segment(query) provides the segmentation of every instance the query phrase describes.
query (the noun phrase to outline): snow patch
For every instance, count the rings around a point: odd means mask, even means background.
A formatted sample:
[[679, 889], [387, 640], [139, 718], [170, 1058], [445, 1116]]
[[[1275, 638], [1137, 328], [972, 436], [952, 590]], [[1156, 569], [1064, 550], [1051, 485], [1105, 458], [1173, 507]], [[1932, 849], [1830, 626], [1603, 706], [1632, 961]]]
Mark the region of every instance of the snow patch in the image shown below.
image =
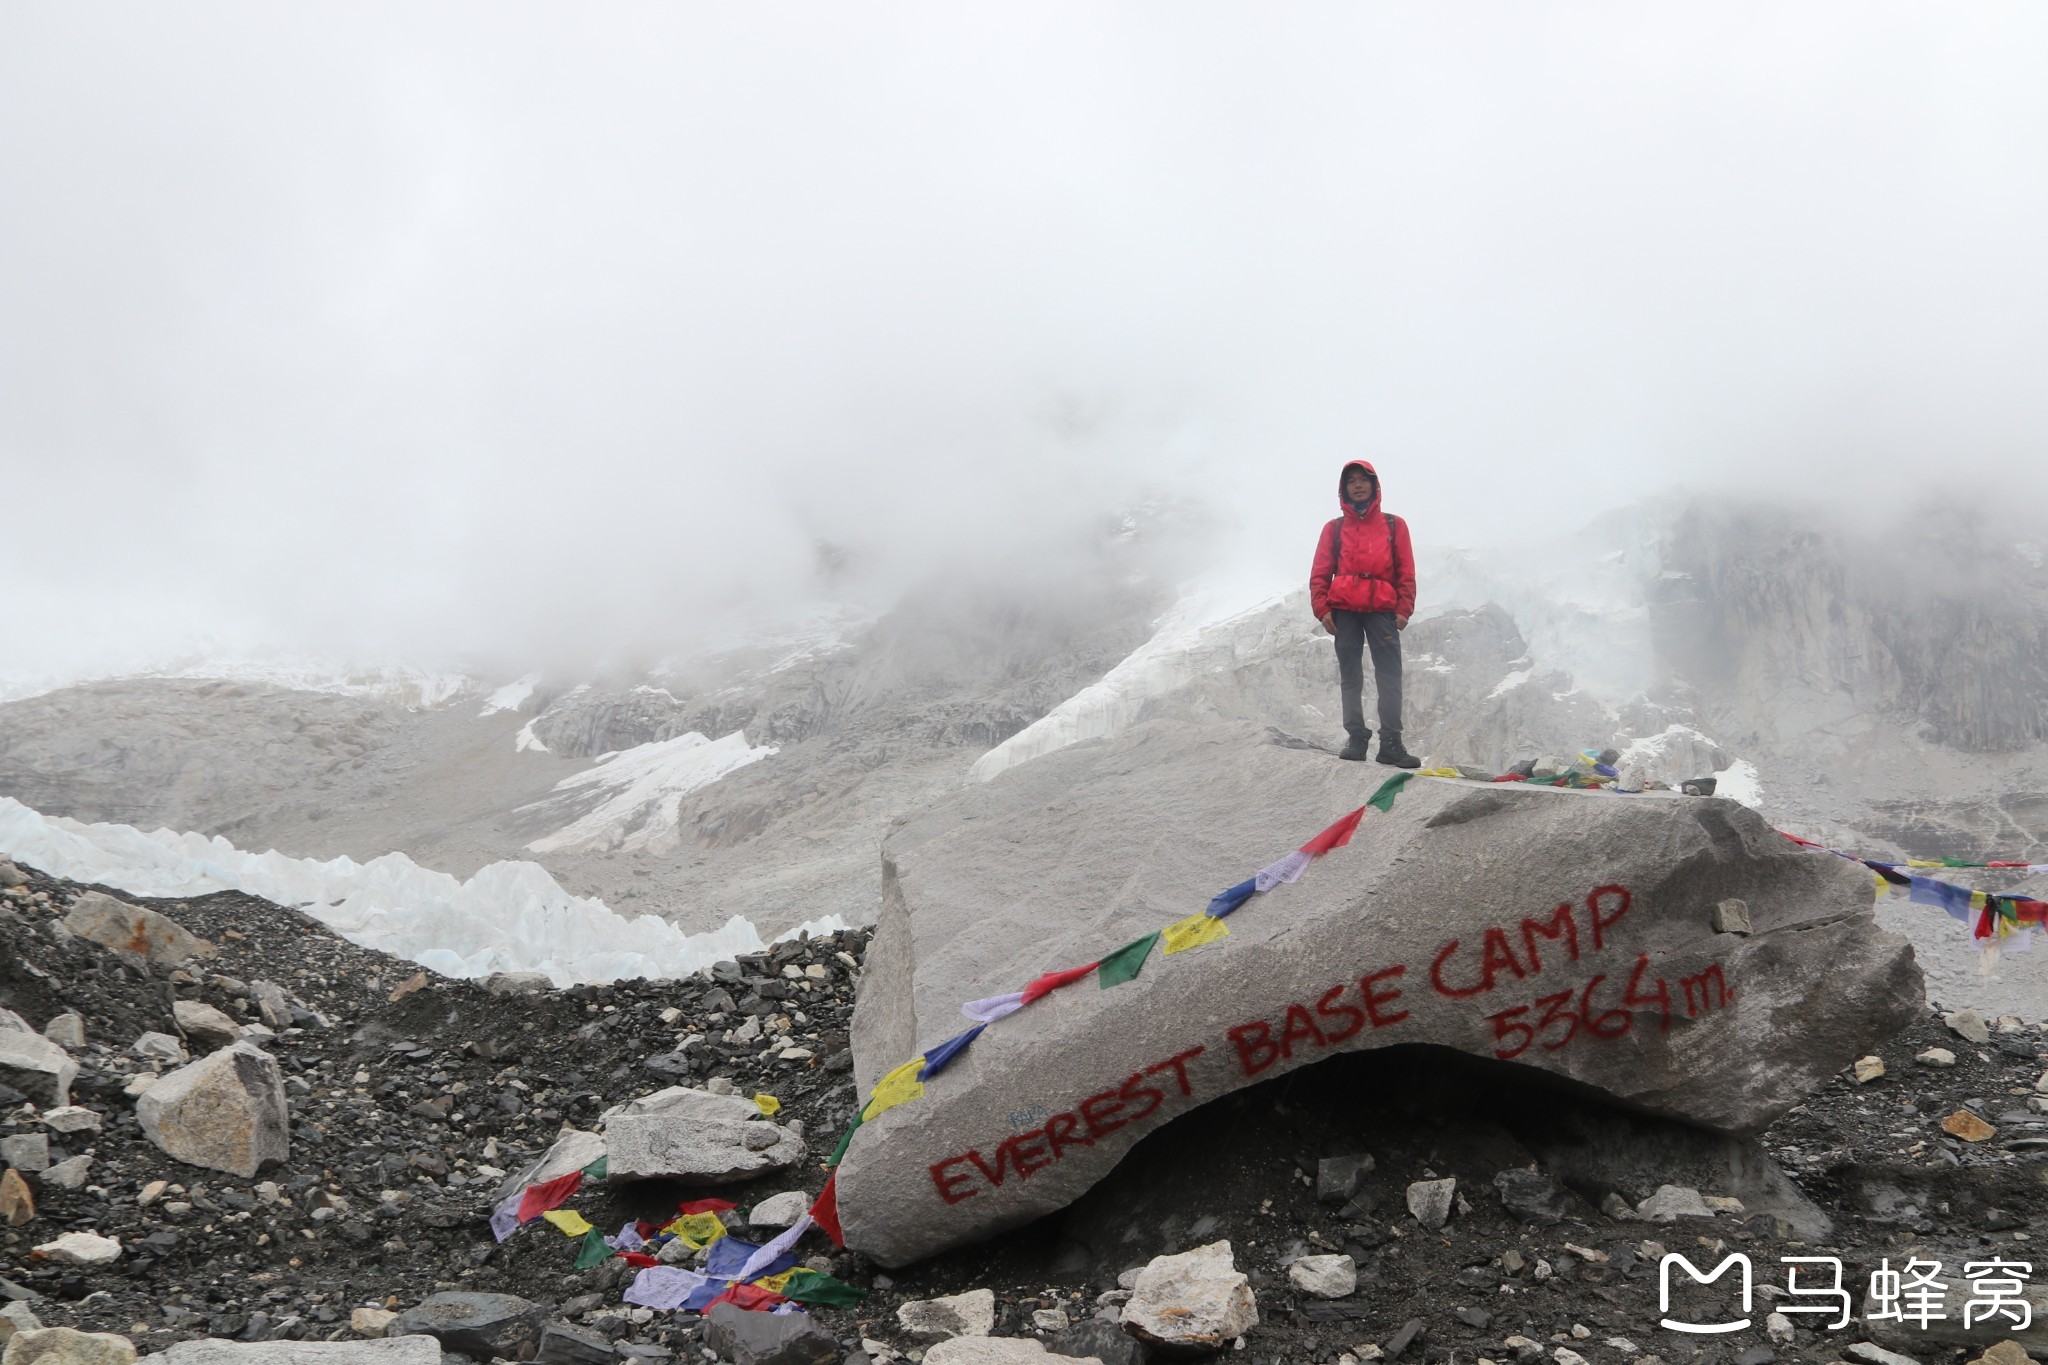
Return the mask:
[[1486, 700], [1496, 699], [1522, 686], [1533, 676], [1534, 668], [1530, 667], [1509, 672], [1488, 694]]
[[1114, 736], [1133, 722], [1147, 701], [1175, 690], [1200, 676], [1244, 666], [1306, 639], [1307, 623], [1280, 624], [1265, 615], [1276, 598], [1270, 595], [1250, 604], [1228, 591], [1205, 588], [1185, 595], [1159, 622], [1153, 635], [1100, 679], [979, 758], [969, 771], [969, 781], [987, 781], [1010, 768], [1081, 741]]
[[540, 673], [530, 673], [513, 682], [500, 687], [491, 693], [479, 713], [480, 718], [506, 711], [518, 711], [533, 694], [540, 680]]
[[1734, 800], [1753, 809], [1760, 808], [1763, 798], [1758, 769], [1749, 760], [1737, 759], [1726, 768], [1715, 773], [1716, 785], [1714, 795]]
[[[679, 977], [766, 946], [754, 924], [736, 915], [718, 930], [692, 935], [655, 916], [622, 917], [599, 899], [571, 896], [537, 863], [507, 860], [484, 867], [466, 881], [421, 867], [404, 854], [391, 853], [362, 864], [346, 857], [325, 861], [240, 851], [223, 838], [47, 817], [9, 798], [0, 798], [0, 850], [51, 875], [106, 885], [140, 896], [173, 898], [233, 889], [297, 908], [358, 945], [418, 963], [445, 976], [477, 977], [500, 971], [542, 971], [558, 986], [645, 977]], [[792, 928], [778, 940], [848, 928], [836, 915]]]
[[544, 753], [550, 752], [545, 744], [536, 734], [534, 728], [535, 721], [529, 720], [520, 730], [515, 737], [515, 752], [523, 752], [532, 751]]
[[521, 809], [538, 811], [595, 791], [602, 796], [595, 806], [560, 830], [526, 845], [531, 852], [544, 853], [575, 849], [665, 852], [679, 844], [678, 823], [682, 798], [737, 769], [777, 753], [775, 746], [750, 747], [740, 730], [714, 741], [695, 731], [671, 739], [651, 742], [601, 757], [596, 766], [559, 781], [550, 796]]

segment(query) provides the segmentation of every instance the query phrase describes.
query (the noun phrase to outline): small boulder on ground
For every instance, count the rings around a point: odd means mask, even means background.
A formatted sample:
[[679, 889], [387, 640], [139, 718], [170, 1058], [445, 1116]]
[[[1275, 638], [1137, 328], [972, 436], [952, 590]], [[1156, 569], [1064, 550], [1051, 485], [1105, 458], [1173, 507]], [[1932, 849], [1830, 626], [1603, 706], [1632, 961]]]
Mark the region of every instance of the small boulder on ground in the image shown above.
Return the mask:
[[249, 1178], [267, 1165], [286, 1160], [289, 1154], [289, 1114], [277, 1060], [250, 1043], [237, 1042], [164, 1076], [136, 1101], [136, 1116], [149, 1140], [176, 1160]]
[[387, 1338], [423, 1335], [434, 1338], [448, 1351], [490, 1359], [496, 1356], [517, 1358], [522, 1347], [536, 1342], [546, 1310], [542, 1305], [509, 1294], [445, 1292], [432, 1295], [400, 1315], [387, 1326]]
[[1711, 1218], [1715, 1213], [1704, 1201], [1697, 1190], [1682, 1186], [1663, 1185], [1636, 1206], [1636, 1216], [1655, 1223], [1669, 1223], [1681, 1218]]
[[1125, 1329], [1149, 1344], [1170, 1350], [1211, 1351], [1221, 1350], [1258, 1323], [1257, 1304], [1247, 1276], [1235, 1269], [1230, 1242], [1223, 1239], [1184, 1253], [1157, 1257], [1138, 1273], [1124, 1315]]
[[[991, 1337], [961, 1337], [933, 1345], [924, 1355], [925, 1365], [1080, 1365], [1071, 1359], [1048, 1355], [1044, 1346], [1033, 1338]], [[1097, 1358], [1094, 1365], [1105, 1365]]]
[[189, 1055], [180, 1039], [173, 1035], [155, 1031], [150, 1031], [139, 1035], [129, 1048], [130, 1052], [147, 1060], [173, 1065], [181, 1065], [188, 1060]]
[[86, 1037], [83, 1018], [75, 1012], [68, 1011], [58, 1014], [47, 1021], [42, 1031], [44, 1037], [69, 1051], [85, 1047]]
[[201, 1001], [179, 1000], [174, 1003], [173, 1012], [175, 1023], [188, 1040], [204, 1048], [210, 1049], [234, 1042], [242, 1036], [242, 1027], [220, 1010]]
[[1456, 1194], [1456, 1178], [1444, 1178], [1411, 1183], [1407, 1191], [1406, 1201], [1408, 1210], [1422, 1226], [1434, 1231], [1442, 1228], [1448, 1220], [1453, 1207]]
[[179, 1342], [146, 1360], [167, 1365], [441, 1365], [443, 1357], [439, 1343], [429, 1335], [357, 1342], [268, 1341], [245, 1343], [214, 1339]]
[[810, 1196], [799, 1190], [780, 1193], [759, 1202], [749, 1210], [748, 1223], [750, 1227], [761, 1229], [786, 1229], [797, 1221], [810, 1207], [813, 1201]]
[[1516, 1218], [1546, 1226], [1560, 1222], [1567, 1210], [1567, 1199], [1564, 1191], [1550, 1176], [1541, 1171], [1524, 1168], [1512, 1168], [1497, 1173], [1493, 1182], [1507, 1211]]
[[0, 1176], [0, 1224], [10, 1228], [20, 1226], [32, 1220], [36, 1212], [34, 1199], [28, 1184], [18, 1171], [10, 1166]]
[[120, 900], [100, 892], [87, 892], [76, 900], [62, 922], [71, 933], [107, 948], [137, 954], [156, 966], [175, 967], [214, 950], [210, 943], [192, 934], [167, 916]]
[[1984, 1045], [1990, 1041], [1990, 1029], [1983, 1019], [1975, 1010], [1963, 1009], [1946, 1014], [1943, 1018], [1944, 1024], [1958, 1036], [1973, 1044]]
[[842, 1353], [835, 1336], [817, 1326], [805, 1311], [777, 1314], [743, 1310], [732, 1304], [716, 1304], [706, 1314], [705, 1341], [707, 1348], [737, 1365], [837, 1365]]
[[101, 1236], [90, 1232], [74, 1231], [62, 1235], [52, 1241], [35, 1247], [34, 1255], [56, 1263], [91, 1267], [111, 1264], [119, 1259], [122, 1253], [121, 1243], [116, 1239]]
[[1297, 1291], [1316, 1297], [1330, 1299], [1344, 1298], [1356, 1291], [1358, 1281], [1356, 1264], [1351, 1256], [1338, 1254], [1301, 1256], [1288, 1267], [1289, 1281]]
[[993, 1291], [983, 1288], [956, 1295], [905, 1303], [899, 1306], [897, 1316], [903, 1331], [921, 1341], [934, 1342], [961, 1336], [987, 1336], [993, 1331], [995, 1317], [995, 1301]]
[[68, 1106], [70, 1086], [78, 1075], [79, 1067], [61, 1046], [33, 1031], [0, 1028], [0, 1083], [17, 1090], [41, 1107]]
[[1316, 1197], [1321, 1203], [1344, 1204], [1356, 1195], [1364, 1175], [1374, 1170], [1375, 1162], [1371, 1154], [1353, 1154], [1343, 1156], [1319, 1159], [1316, 1173]]
[[130, 1365], [138, 1359], [136, 1349], [127, 1337], [109, 1333], [87, 1333], [59, 1326], [16, 1332], [7, 1342], [2, 1360], [8, 1365]]
[[607, 1112], [602, 1122], [609, 1180], [614, 1183], [649, 1178], [669, 1178], [715, 1184], [735, 1181], [791, 1167], [802, 1160], [807, 1148], [796, 1130], [768, 1121], [751, 1099], [677, 1086], [641, 1098]]

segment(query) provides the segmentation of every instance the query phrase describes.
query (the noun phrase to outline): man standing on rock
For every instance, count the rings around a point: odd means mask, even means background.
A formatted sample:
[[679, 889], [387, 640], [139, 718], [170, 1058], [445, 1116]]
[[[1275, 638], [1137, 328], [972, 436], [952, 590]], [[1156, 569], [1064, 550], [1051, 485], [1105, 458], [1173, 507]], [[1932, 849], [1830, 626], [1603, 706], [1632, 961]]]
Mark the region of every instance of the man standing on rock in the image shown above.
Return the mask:
[[1344, 725], [1349, 738], [1339, 757], [1356, 761], [1365, 760], [1372, 732], [1365, 726], [1362, 699], [1363, 650], [1370, 645], [1381, 730], [1378, 762], [1411, 770], [1420, 764], [1402, 745], [1402, 662], [1399, 634], [1409, 623], [1417, 593], [1414, 564], [1406, 521], [1382, 510], [1380, 483], [1372, 465], [1361, 460], [1346, 462], [1340, 474], [1340, 517], [1325, 525], [1313, 560], [1310, 582], [1312, 612], [1335, 640]]

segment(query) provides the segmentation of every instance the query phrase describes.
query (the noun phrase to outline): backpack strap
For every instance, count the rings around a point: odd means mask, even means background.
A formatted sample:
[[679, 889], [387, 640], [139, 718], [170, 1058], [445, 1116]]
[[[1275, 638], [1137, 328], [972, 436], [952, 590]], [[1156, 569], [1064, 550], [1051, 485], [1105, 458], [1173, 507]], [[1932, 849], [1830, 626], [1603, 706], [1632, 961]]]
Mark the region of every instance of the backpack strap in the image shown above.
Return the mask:
[[1396, 530], [1398, 519], [1393, 514], [1382, 512], [1387, 528], [1391, 576], [1387, 581], [1398, 590], [1399, 574], [1399, 557]]

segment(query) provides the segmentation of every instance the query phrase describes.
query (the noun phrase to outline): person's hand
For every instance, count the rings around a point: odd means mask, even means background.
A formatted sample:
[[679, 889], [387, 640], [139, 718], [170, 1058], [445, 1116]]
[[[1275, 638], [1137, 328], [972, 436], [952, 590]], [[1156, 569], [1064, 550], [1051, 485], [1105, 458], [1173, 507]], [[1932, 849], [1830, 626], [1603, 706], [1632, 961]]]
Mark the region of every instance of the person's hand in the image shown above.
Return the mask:
[[1319, 622], [1328, 634], [1334, 635], [1336, 630], [1332, 613], [1326, 612], [1318, 618]]
[[1405, 631], [1410, 619], [1408, 616], [1397, 616], [1396, 621], [1396, 626], [1398, 631]]

